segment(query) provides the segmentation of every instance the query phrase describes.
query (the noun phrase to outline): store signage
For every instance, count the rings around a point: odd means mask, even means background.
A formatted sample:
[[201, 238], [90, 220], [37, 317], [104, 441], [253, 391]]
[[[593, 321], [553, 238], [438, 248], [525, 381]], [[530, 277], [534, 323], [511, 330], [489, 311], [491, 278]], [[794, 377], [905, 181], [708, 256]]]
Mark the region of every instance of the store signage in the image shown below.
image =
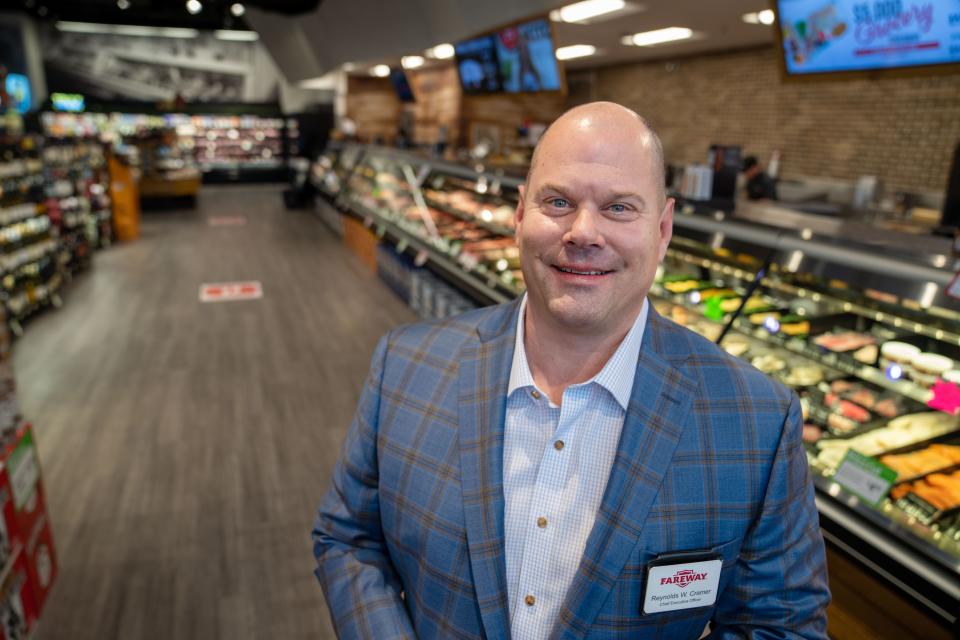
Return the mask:
[[885, 497], [896, 480], [897, 472], [874, 459], [863, 455], [849, 448], [840, 464], [834, 476], [833, 480], [843, 488], [869, 504], [876, 506]]
[[960, 6], [955, 1], [933, 0], [877, 0], [870, 2], [859, 0], [778, 0], [778, 14], [787, 71], [796, 74], [853, 70], [862, 70], [960, 62]]
[[262, 284], [258, 281], [246, 281], [244, 282], [208, 283], [201, 285], [199, 293], [200, 302], [216, 302], [250, 300], [263, 298]]
[[247, 222], [247, 218], [244, 216], [216, 216], [208, 218], [208, 225], [211, 227], [223, 227], [244, 226]]
[[928, 403], [929, 408], [945, 412], [955, 416], [960, 410], [960, 388], [955, 383], [938, 380], [932, 388], [932, 396]]
[[52, 106], [55, 111], [66, 112], [74, 112], [78, 113], [85, 111], [85, 99], [83, 95], [74, 93], [67, 93], [53, 92], [50, 97]]

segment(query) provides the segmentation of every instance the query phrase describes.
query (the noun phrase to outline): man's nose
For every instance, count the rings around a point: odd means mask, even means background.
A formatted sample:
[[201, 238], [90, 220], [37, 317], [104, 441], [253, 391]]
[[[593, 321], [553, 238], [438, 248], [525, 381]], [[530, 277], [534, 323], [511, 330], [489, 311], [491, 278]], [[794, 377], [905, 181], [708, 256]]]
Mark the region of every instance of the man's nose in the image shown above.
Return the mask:
[[564, 243], [582, 247], [595, 247], [602, 248], [605, 244], [605, 240], [599, 226], [600, 214], [591, 206], [581, 206], [574, 212], [571, 226], [565, 234], [563, 239]]

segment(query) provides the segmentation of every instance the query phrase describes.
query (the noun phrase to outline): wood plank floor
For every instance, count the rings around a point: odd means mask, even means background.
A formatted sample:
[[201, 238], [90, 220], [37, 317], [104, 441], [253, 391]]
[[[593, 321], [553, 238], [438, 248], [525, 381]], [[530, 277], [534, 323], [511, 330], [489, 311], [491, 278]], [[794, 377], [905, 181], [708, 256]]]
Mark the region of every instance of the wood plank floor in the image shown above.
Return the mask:
[[[414, 319], [413, 313], [353, 257], [310, 211], [283, 211], [279, 186], [204, 187], [196, 211], [146, 213], [140, 240], [96, 254], [94, 268], [67, 286], [64, 308], [37, 316], [15, 347], [14, 363], [23, 411], [35, 426], [61, 572], [41, 621], [37, 639], [333, 638], [320, 587], [314, 578], [309, 529], [350, 419], [377, 338], [394, 325]], [[262, 301], [199, 304], [198, 287], [202, 282], [260, 279], [265, 290]], [[210, 228], [205, 219], [218, 215], [247, 215], [247, 226]]]

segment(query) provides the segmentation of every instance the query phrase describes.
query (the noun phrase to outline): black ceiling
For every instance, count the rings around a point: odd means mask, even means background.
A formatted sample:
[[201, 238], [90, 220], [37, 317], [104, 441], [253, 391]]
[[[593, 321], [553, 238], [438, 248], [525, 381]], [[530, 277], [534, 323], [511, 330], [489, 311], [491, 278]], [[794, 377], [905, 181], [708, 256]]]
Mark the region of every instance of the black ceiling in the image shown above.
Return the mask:
[[[198, 29], [249, 29], [246, 20], [231, 15], [230, 8], [237, 0], [200, 0], [203, 9], [196, 15], [191, 15], [186, 8], [186, 0], [127, 0], [129, 7], [121, 9], [117, 0], [12, 0], [20, 4], [21, 8], [40, 20], [62, 20], [117, 24], [128, 24], [173, 27], [190, 27]], [[255, 7], [262, 10], [293, 15], [315, 10], [322, 0], [239, 0], [246, 7]]]

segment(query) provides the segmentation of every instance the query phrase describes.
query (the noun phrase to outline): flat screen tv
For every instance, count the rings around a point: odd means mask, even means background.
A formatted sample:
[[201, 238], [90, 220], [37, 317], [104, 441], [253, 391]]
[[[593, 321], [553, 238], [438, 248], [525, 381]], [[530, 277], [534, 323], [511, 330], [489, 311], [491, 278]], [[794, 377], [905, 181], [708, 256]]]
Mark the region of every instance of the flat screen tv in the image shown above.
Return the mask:
[[402, 68], [393, 68], [390, 72], [390, 79], [393, 86], [400, 101], [405, 102], [414, 102], [415, 98], [407, 77]]
[[786, 72], [790, 75], [798, 75], [850, 71], [871, 71], [897, 68], [960, 63], [960, 2], [955, 0], [776, 0], [776, 8]]
[[499, 71], [503, 91], [514, 93], [521, 92], [555, 91], [561, 89], [560, 75], [549, 22], [544, 18], [501, 29], [496, 36], [497, 55], [499, 62]]
[[491, 34], [475, 38], [455, 44], [455, 51], [461, 85], [465, 93], [482, 93], [497, 92], [501, 90], [501, 85], [498, 71], [497, 52], [497, 47], [495, 43], [495, 36]]

